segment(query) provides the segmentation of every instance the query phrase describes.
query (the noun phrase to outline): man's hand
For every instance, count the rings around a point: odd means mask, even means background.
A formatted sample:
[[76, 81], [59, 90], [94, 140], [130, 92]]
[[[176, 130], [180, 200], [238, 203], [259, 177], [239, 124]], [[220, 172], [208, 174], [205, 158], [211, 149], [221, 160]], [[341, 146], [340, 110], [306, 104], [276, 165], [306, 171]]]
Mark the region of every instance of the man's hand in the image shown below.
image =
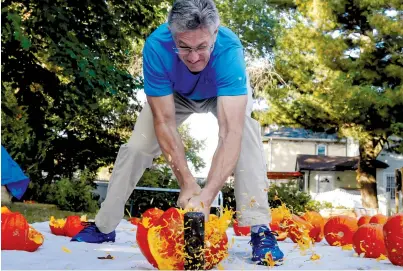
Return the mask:
[[205, 219], [206, 223], [209, 219], [209, 217], [211, 206], [211, 204], [214, 198], [211, 197], [211, 194], [207, 193], [207, 191], [206, 190], [202, 190], [200, 194], [193, 197], [189, 200], [187, 205], [185, 207], [186, 210], [190, 210], [198, 212], [202, 212], [205, 216]]
[[190, 182], [185, 183], [181, 189], [180, 193], [178, 198], [177, 205], [182, 208], [183, 208], [184, 210], [188, 203], [191, 198], [200, 194], [201, 193], [201, 189], [199, 185], [194, 181], [190, 181]]

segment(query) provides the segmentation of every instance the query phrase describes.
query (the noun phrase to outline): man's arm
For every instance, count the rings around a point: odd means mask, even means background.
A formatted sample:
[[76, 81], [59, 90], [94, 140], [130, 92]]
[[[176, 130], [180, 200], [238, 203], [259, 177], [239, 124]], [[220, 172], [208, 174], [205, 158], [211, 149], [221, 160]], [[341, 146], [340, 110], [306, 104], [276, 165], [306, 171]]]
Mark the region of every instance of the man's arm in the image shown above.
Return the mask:
[[214, 155], [211, 167], [208, 176], [206, 185], [204, 189], [207, 194], [211, 195], [211, 202], [207, 202], [210, 204], [221, 189], [227, 179], [232, 173], [237, 163], [239, 157], [245, 119], [245, 114], [247, 102], [247, 95], [243, 95], [239, 96], [222, 96], [218, 97], [217, 108], [219, 131], [219, 136], [218, 145]]
[[247, 95], [240, 96], [219, 96], [217, 103], [219, 131], [219, 138], [218, 145], [213, 158], [211, 167], [208, 175], [207, 182], [200, 195], [192, 198], [186, 208], [194, 208], [204, 212], [207, 220], [211, 204], [216, 196], [223, 186], [228, 177], [231, 175], [237, 163], [239, 157], [243, 132], [247, 99]]
[[147, 100], [150, 105], [153, 115], [153, 119], [154, 127], [157, 139], [163, 154], [171, 167], [177, 179], [182, 191], [179, 197], [178, 202], [181, 207], [184, 207], [189, 199], [196, 193], [200, 192], [200, 188], [195, 181], [189, 168], [186, 160], [184, 147], [180, 136], [177, 130], [177, 127], [175, 115], [175, 107], [173, 95], [169, 95], [158, 97], [147, 96]]

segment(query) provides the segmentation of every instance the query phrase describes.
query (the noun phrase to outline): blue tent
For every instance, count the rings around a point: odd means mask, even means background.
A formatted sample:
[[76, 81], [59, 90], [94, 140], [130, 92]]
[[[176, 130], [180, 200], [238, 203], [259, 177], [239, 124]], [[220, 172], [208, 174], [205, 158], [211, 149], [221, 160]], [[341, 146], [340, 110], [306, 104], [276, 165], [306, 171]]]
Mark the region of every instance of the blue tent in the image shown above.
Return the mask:
[[1, 185], [7, 187], [8, 191], [16, 198], [20, 200], [24, 194], [29, 184], [30, 180], [23, 172], [19, 165], [12, 159], [6, 150], [2, 145], [1, 147]]

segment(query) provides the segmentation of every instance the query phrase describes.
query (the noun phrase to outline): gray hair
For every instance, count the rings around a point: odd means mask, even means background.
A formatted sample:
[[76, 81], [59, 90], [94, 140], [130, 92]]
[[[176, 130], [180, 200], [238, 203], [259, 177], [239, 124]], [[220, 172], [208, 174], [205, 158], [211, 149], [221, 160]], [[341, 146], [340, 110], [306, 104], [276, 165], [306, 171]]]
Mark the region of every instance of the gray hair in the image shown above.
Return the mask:
[[173, 36], [174, 35], [179, 32], [183, 32], [191, 30], [195, 30], [201, 28], [207, 28], [212, 35], [218, 26], [220, 22], [218, 11], [215, 4], [213, 0], [176, 0], [168, 16], [168, 23]]

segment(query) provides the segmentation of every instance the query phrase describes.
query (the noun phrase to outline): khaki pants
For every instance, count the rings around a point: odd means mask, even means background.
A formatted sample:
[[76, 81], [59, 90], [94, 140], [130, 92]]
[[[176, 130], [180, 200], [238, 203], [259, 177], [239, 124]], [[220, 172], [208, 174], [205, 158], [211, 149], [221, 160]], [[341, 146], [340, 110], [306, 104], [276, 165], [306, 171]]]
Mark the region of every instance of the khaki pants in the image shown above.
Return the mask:
[[[138, 118], [129, 142], [121, 146], [116, 160], [109, 184], [106, 197], [95, 219], [95, 223], [101, 232], [106, 233], [113, 232], [124, 215], [125, 204], [145, 170], [151, 166], [153, 159], [161, 153], [154, 129], [152, 112], [149, 105], [145, 104]], [[271, 220], [266, 189], [268, 188], [266, 162], [260, 132], [260, 126], [258, 122], [251, 118], [252, 104], [252, 92], [249, 86], [247, 111], [245, 117], [245, 122], [240, 156], [235, 171], [235, 196], [237, 204], [238, 217], [240, 225], [249, 225], [268, 224]], [[176, 121], [178, 126], [182, 123], [193, 113], [206, 113], [210, 112], [217, 116], [217, 98], [212, 98], [200, 101], [195, 101], [187, 99], [178, 94], [174, 94], [176, 113]]]

